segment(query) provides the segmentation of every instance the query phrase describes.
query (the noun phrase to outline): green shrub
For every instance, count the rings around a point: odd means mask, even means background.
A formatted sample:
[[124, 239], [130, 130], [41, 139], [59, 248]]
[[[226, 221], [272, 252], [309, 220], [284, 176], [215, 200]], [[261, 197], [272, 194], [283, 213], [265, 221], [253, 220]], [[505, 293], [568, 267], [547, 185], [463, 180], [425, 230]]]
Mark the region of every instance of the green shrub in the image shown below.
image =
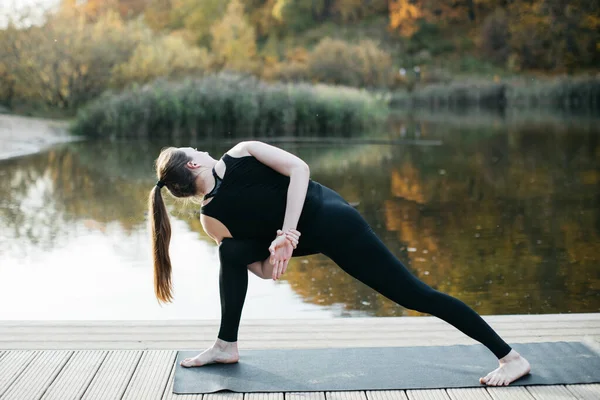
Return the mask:
[[352, 45], [340, 40], [325, 38], [317, 45], [308, 57], [308, 72], [311, 79], [318, 82], [359, 87], [386, 87], [390, 85], [393, 71], [391, 58], [388, 53], [379, 49], [375, 42], [368, 40], [363, 40], [356, 45]]
[[107, 93], [79, 111], [73, 129], [75, 133], [92, 137], [139, 137], [148, 138], [160, 136], [193, 138], [321, 135], [333, 135], [346, 136], [376, 128], [378, 123], [382, 122], [387, 110], [385, 102], [362, 90], [341, 87], [315, 86], [304, 84], [268, 84], [251, 77], [226, 74], [217, 74], [198, 79], [190, 79], [177, 83], [156, 80], [153, 84], [131, 89], [118, 94]]

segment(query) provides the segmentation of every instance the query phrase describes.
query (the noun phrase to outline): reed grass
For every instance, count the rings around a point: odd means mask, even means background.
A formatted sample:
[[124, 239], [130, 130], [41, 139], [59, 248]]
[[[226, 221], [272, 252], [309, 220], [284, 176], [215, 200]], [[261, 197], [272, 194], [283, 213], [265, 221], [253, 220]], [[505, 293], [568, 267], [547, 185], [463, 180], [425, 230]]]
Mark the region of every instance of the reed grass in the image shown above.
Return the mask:
[[411, 92], [403, 91], [392, 93], [391, 106], [402, 108], [453, 109], [471, 108], [496, 109], [541, 109], [558, 110], [570, 112], [588, 112], [595, 113], [600, 112], [600, 77], [585, 77], [581, 78], [562, 78], [550, 80], [525, 80], [521, 78], [503, 82], [459, 81], [446, 84], [435, 84], [418, 88]]
[[323, 135], [349, 136], [372, 129], [386, 120], [387, 104], [385, 100], [363, 90], [333, 86], [301, 84], [265, 83], [255, 78], [222, 73], [197, 79], [188, 79], [177, 83], [162, 81], [116, 93], [107, 93], [79, 111], [72, 129], [74, 133], [90, 137], [135, 138], [167, 137], [208, 139], [217, 138]]

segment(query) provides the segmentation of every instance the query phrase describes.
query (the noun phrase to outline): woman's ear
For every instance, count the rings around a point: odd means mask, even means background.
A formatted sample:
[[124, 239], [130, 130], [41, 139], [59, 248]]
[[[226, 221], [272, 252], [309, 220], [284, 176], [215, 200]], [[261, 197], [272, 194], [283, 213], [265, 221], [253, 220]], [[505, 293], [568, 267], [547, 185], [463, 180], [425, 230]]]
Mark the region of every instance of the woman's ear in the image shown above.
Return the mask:
[[195, 162], [191, 160], [187, 162], [186, 166], [191, 169], [196, 169], [200, 167], [200, 165]]

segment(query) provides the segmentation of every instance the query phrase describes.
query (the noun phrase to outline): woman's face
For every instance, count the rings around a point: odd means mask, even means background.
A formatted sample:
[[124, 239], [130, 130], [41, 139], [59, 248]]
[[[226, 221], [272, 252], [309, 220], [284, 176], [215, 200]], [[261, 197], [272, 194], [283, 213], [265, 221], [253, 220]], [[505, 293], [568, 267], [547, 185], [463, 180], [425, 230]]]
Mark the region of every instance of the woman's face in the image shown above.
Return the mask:
[[182, 147], [178, 149], [182, 151], [191, 159], [188, 163], [189, 167], [191, 162], [193, 167], [202, 166], [209, 166], [214, 163], [214, 159], [210, 156], [208, 152], [199, 151], [195, 148], [189, 147]]

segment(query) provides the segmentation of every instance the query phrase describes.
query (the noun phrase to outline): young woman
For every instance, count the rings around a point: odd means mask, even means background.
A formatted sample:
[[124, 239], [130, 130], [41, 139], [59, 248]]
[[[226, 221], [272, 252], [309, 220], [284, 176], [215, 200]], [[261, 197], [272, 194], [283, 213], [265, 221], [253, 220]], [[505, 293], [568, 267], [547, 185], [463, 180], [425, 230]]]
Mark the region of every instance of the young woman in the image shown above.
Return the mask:
[[498, 386], [507, 385], [530, 372], [530, 364], [514, 350], [476, 313], [461, 301], [433, 289], [415, 277], [384, 245], [357, 211], [334, 191], [310, 179], [308, 165], [298, 157], [281, 149], [256, 141], [246, 141], [234, 146], [217, 161], [204, 152], [189, 148], [168, 148], [163, 150], [156, 161], [157, 184], [150, 193], [149, 204], [154, 262], [155, 294], [160, 301], [171, 302], [171, 265], [168, 252], [171, 230], [161, 191], [163, 185], [176, 197], [202, 197], [201, 223], [207, 234], [219, 244], [220, 272], [219, 282], [222, 317], [218, 337], [213, 346], [195, 357], [182, 360], [183, 367], [196, 367], [211, 363], [234, 363], [239, 360], [237, 334], [248, 283], [248, 270], [262, 278], [278, 279], [286, 270], [290, 257], [319, 253], [325, 254], [349, 274], [402, 306], [439, 317], [487, 347], [499, 360], [499, 367], [479, 380], [483, 384]]

